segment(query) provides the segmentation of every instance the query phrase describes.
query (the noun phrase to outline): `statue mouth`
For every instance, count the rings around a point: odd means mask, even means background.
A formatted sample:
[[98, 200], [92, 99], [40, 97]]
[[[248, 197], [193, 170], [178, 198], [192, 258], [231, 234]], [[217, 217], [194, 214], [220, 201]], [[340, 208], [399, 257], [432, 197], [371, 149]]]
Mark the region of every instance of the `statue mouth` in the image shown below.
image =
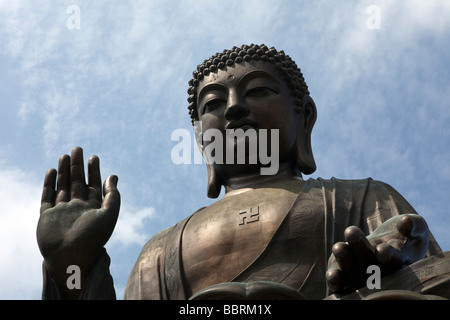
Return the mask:
[[245, 131], [249, 129], [257, 129], [258, 127], [257, 123], [251, 120], [247, 119], [243, 119], [236, 121], [232, 121], [227, 124], [226, 128], [227, 130], [234, 129], [241, 129]]

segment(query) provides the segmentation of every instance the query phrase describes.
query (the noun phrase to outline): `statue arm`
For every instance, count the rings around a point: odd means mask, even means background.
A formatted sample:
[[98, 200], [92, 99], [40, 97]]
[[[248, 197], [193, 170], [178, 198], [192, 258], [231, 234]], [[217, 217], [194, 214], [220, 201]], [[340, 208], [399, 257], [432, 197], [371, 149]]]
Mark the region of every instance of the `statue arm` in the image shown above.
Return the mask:
[[[78, 297], [79, 300], [115, 300], [116, 296], [112, 277], [109, 272], [110, 258], [105, 249], [103, 251], [99, 259], [91, 271], [88, 277], [85, 281]], [[57, 285], [51, 276], [44, 262], [43, 265], [43, 283], [42, 300], [62, 300], [63, 298]]]
[[[409, 202], [394, 188], [390, 185], [382, 181], [372, 180], [368, 187], [362, 208], [360, 228], [369, 237], [374, 231], [384, 223], [393, 217], [408, 214], [418, 214]], [[428, 230], [428, 235], [429, 241], [428, 245], [427, 256], [431, 256], [443, 252], [435, 240], [430, 230]]]
[[165, 262], [165, 248], [166, 234], [172, 229], [170, 228], [160, 232], [151, 238], [146, 244], [142, 250], [131, 271], [127, 282], [124, 294], [124, 300], [164, 300], [168, 299], [166, 294], [167, 290], [164, 279], [167, 278], [164, 276]]
[[390, 273], [405, 265], [411, 264], [427, 255], [431, 255], [442, 252], [432, 236], [424, 219], [418, 215], [412, 207], [397, 191], [386, 183], [370, 180], [366, 187], [361, 189], [360, 196], [352, 200], [353, 206], [350, 211], [354, 213], [348, 224], [340, 224], [348, 227], [342, 233], [343, 238], [333, 245], [327, 276], [328, 285], [335, 292], [340, 291], [348, 286], [357, 288], [365, 277], [367, 265], [375, 264], [380, 266], [384, 274]]
[[[374, 193], [381, 193], [383, 199], [387, 199], [385, 201], [387, 206], [388, 205], [390, 209], [390, 215], [383, 221], [383, 223], [394, 216], [406, 214], [415, 214], [420, 215], [412, 206], [398, 191], [388, 184], [384, 182], [378, 181], [374, 181], [373, 185]], [[427, 256], [430, 256], [438, 254], [442, 252], [442, 250], [434, 238], [430, 230], [428, 230], [428, 243]], [[371, 218], [367, 217], [366, 220]]]
[[[88, 163], [88, 181], [85, 180], [84, 166], [82, 149], [78, 147], [72, 150], [72, 156], [64, 155], [59, 158], [58, 171], [54, 169], [49, 169], [44, 179], [40, 214], [36, 234], [38, 245], [44, 259], [44, 283], [43, 298], [66, 299], [79, 299], [85, 297], [93, 299], [113, 298], [112, 278], [109, 274], [109, 258], [104, 248], [112, 233], [118, 217], [120, 205], [120, 194], [117, 188], [117, 176], [112, 175], [107, 178], [102, 187], [99, 160], [96, 156], [90, 157]], [[95, 289], [97, 287], [106, 290]]]
[[124, 299], [157, 300], [182, 300], [187, 299], [184, 274], [182, 270], [181, 253], [181, 239], [184, 228], [190, 218], [190, 216], [175, 225], [159, 232], [148, 241], [142, 250], [130, 274], [126, 287], [124, 295]]

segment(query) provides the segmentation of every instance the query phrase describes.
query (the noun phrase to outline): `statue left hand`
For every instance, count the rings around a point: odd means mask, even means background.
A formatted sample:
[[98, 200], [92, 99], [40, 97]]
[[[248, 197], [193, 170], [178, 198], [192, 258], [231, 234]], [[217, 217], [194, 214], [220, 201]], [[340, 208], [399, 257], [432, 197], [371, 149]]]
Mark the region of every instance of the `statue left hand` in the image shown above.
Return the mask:
[[429, 236], [429, 229], [424, 219], [416, 214], [404, 214], [392, 218], [388, 220], [380, 226], [370, 235], [367, 238], [360, 229], [354, 226], [348, 227], [345, 231], [345, 238], [348, 242], [338, 242], [332, 248], [332, 254], [329, 261], [326, 276], [329, 287], [334, 292], [341, 292], [346, 289], [357, 289], [365, 285], [367, 280], [368, 274], [366, 273], [368, 265], [375, 265], [379, 266], [383, 276], [421, 259], [424, 257], [428, 248]]

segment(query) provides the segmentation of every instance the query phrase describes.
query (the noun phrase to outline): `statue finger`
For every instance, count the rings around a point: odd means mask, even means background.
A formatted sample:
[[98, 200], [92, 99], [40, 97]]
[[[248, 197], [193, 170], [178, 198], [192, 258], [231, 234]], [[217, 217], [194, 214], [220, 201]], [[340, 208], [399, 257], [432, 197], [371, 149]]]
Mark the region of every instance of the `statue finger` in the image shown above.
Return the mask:
[[60, 157], [58, 165], [57, 188], [55, 204], [62, 202], [68, 202], [70, 199], [70, 187], [71, 189], [70, 183], [71, 179], [70, 178], [70, 156], [66, 154]]
[[83, 151], [81, 147], [77, 147], [72, 150], [71, 159], [71, 194], [72, 198], [78, 198], [76, 199], [86, 200], [87, 196], [87, 188], [85, 180], [84, 164], [83, 157]]
[[118, 177], [114, 175], [110, 175], [105, 181], [103, 189], [104, 197], [101, 208], [108, 214], [114, 215], [116, 220], [117, 218], [120, 207], [120, 194], [117, 188]]
[[371, 244], [361, 229], [355, 226], [350, 227], [346, 228], [344, 235], [351, 249], [354, 258], [361, 267], [365, 268], [369, 265], [376, 263], [376, 251], [375, 247]]
[[406, 214], [401, 217], [396, 226], [399, 232], [400, 233], [407, 238], [407, 239], [403, 246], [400, 247], [402, 254], [404, 258], [404, 264], [410, 264], [421, 259], [425, 257], [428, 248], [429, 242], [429, 238], [430, 234], [428, 226], [424, 218], [416, 214]]
[[[332, 251], [340, 268], [342, 271], [342, 280], [346, 285], [347, 287], [356, 289], [362, 286], [366, 276], [366, 272], [368, 264], [361, 264], [361, 258], [357, 256], [358, 254], [350, 244], [342, 242], [334, 244]], [[364, 258], [363, 261], [370, 261], [368, 258]], [[363, 252], [363, 254], [367, 255], [367, 252]]]
[[345, 289], [345, 283], [344, 276], [342, 270], [341, 270], [337, 268], [332, 268], [334, 269], [329, 269], [326, 273], [326, 278], [328, 286], [332, 292], [339, 292]]
[[354, 262], [355, 264], [354, 258], [352, 254], [351, 249], [348, 243], [340, 242], [335, 243], [332, 248], [332, 253], [334, 254], [336, 261], [339, 266], [340, 269], [346, 274], [352, 274], [354, 269]]
[[395, 248], [389, 243], [384, 243], [380, 244], [376, 247], [377, 253], [377, 258], [378, 264], [382, 269], [387, 270], [394, 270], [400, 268], [404, 263], [404, 259], [401, 251]]
[[398, 231], [404, 236], [411, 239], [418, 238], [424, 238], [428, 236], [429, 232], [428, 226], [424, 219], [420, 216], [416, 214], [405, 214], [401, 216], [396, 225]]
[[47, 172], [44, 179], [43, 189], [41, 199], [41, 205], [40, 212], [41, 214], [46, 210], [52, 207], [53, 207], [55, 198], [55, 189], [56, 175], [57, 173], [55, 169], [51, 169], [47, 171]]
[[88, 186], [89, 188], [88, 193], [88, 197], [89, 201], [93, 201], [97, 203], [99, 208], [102, 200], [102, 184], [100, 170], [100, 164], [99, 159], [96, 155], [89, 157], [88, 164]]

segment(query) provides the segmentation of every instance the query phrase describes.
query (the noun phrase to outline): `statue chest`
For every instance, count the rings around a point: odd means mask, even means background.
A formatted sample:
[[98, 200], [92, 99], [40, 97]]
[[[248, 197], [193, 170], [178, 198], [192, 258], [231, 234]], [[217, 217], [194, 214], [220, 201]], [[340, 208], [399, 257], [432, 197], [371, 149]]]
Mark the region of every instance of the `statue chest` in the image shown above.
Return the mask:
[[280, 189], [260, 189], [229, 197], [225, 197], [217, 202], [194, 215], [187, 225], [183, 235], [182, 244], [182, 260], [187, 283], [193, 293], [214, 284], [230, 281], [254, 261], [255, 261], [270, 241], [297, 197], [296, 193]]

